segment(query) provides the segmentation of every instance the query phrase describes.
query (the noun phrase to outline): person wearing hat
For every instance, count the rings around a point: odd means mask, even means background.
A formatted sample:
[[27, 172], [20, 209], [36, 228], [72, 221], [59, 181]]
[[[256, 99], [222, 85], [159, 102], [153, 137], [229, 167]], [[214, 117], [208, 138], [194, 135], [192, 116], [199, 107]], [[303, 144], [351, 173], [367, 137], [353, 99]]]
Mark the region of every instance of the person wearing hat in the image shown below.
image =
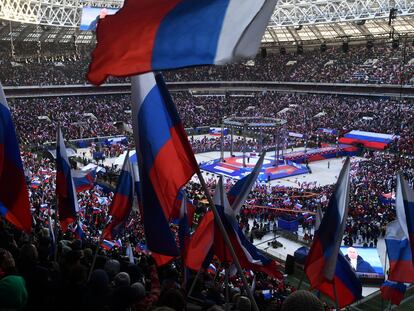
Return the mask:
[[26, 288], [24, 279], [22, 277], [14, 275], [10, 275], [5, 277], [0, 280], [0, 309], [14, 310], [18, 311], [23, 309], [27, 303], [28, 295]]
[[297, 290], [288, 296], [283, 303], [281, 310], [284, 311], [324, 311], [324, 307], [322, 302], [312, 293], [310, 291], [302, 290]]
[[136, 289], [137, 293], [137, 297], [135, 305], [135, 311], [147, 311], [152, 309], [158, 301], [160, 296], [161, 287], [156, 266], [154, 262], [150, 260], [149, 264], [150, 264], [149, 270], [150, 268], [151, 284], [151, 291], [148, 293], [146, 293], [144, 284], [141, 282], [137, 282], [131, 285], [132, 288]]

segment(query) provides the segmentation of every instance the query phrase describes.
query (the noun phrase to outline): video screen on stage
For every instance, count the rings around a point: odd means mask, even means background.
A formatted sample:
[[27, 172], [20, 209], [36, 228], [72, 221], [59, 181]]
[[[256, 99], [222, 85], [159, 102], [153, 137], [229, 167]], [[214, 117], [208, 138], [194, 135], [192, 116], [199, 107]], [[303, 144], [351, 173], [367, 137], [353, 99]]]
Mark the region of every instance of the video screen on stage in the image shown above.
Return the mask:
[[374, 248], [352, 247], [345, 246], [341, 247], [341, 252], [350, 263], [352, 267], [356, 273], [360, 278], [380, 278], [384, 277], [384, 269], [381, 262], [379, 257], [378, 250]]
[[80, 30], [87, 31], [92, 31], [96, 30], [96, 29], [98, 18], [103, 18], [107, 15], [112, 15], [116, 13], [119, 9], [106, 8], [88, 7], [84, 7], [82, 10], [82, 14], [81, 21]]

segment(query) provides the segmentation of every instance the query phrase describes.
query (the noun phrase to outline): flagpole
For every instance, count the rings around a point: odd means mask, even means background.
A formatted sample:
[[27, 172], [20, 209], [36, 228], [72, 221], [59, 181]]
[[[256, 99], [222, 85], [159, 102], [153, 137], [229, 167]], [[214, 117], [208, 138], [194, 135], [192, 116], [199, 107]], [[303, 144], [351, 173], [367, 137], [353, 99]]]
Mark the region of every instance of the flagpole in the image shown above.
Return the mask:
[[88, 277], [88, 283], [90, 279], [96, 262], [98, 251], [99, 251], [101, 242], [103, 237], [104, 231], [104, 230], [108, 225], [111, 221], [112, 217], [110, 215], [109, 219], [106, 224], [100, 235], [97, 243], [97, 247], [95, 251], [94, 257], [92, 262]]
[[300, 289], [306, 273], [305, 272], [304, 270], [303, 273], [300, 279], [297, 290], [299, 290]]
[[335, 305], [337, 310], [340, 310], [338, 300], [337, 292], [336, 288], [336, 284], [334, 280], [333, 285], [333, 286], [335, 301]]
[[199, 277], [202, 271], [202, 269], [199, 269], [192, 284], [190, 289], [189, 290], [187, 294], [187, 297], [190, 297], [193, 291]]
[[[259, 309], [245, 277], [239, 261], [237, 256], [232, 245], [222, 222], [219, 215], [207, 186], [200, 170], [197, 170], [197, 175], [204, 190], [211, 209], [213, 212], [215, 221], [219, 229], [230, 252], [239, 273], [242, 279], [245, 290], [250, 299], [252, 303], [253, 309], [255, 311], [259, 311]], [[222, 199], [225, 193], [221, 193]]]
[[225, 310], [228, 311], [229, 309], [229, 269], [227, 264], [225, 264]]
[[[384, 265], [384, 280], [388, 279], [387, 270], [387, 248], [385, 248], [385, 252]], [[381, 297], [381, 310], [383, 310], [384, 298], [383, 300], [382, 295], [380, 295]]]

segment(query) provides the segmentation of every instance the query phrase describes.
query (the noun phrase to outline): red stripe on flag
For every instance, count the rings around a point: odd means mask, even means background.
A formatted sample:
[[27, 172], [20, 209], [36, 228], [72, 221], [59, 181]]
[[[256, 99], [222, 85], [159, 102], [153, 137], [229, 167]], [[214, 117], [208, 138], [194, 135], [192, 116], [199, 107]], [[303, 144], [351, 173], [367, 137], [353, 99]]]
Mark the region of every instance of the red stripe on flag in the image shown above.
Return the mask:
[[0, 163], [4, 163], [0, 168], [2, 171], [0, 177], [0, 200], [8, 210], [7, 214], [5, 216], [6, 220], [13, 224], [18, 228], [28, 233], [31, 233], [32, 217], [30, 211], [30, 204], [24, 175], [22, 170], [14, 165], [15, 163], [6, 158], [1, 159], [4, 154], [4, 146], [0, 144]]
[[196, 171], [197, 169], [194, 165], [194, 154], [188, 154], [184, 144], [188, 144], [188, 140], [185, 142], [182, 141], [176, 128], [171, 128], [171, 134], [172, 138], [161, 148], [153, 164], [153, 166], [150, 172], [150, 179], [167, 219], [171, 219], [172, 215], [178, 215], [179, 213], [178, 207], [174, 203], [176, 199], [178, 191], [185, 185]]
[[[155, 41], [157, 32], [162, 20], [180, 1], [178, 0], [141, 0], [137, 1], [133, 0], [126, 0], [123, 7], [114, 15], [100, 19], [98, 25], [96, 33], [97, 41], [96, 47], [92, 54], [92, 59], [87, 76], [88, 80], [95, 84], [101, 84], [108, 77], [108, 73], [115, 76], [124, 76], [151, 71], [153, 46]], [[138, 14], [141, 12], [145, 12], [145, 14]]]
[[190, 242], [187, 248], [187, 252], [185, 258], [186, 266], [190, 269], [197, 271], [202, 268], [203, 261], [204, 261], [213, 243], [214, 231], [214, 215], [212, 211], [208, 211], [204, 216], [200, 223], [195, 232], [191, 237]]

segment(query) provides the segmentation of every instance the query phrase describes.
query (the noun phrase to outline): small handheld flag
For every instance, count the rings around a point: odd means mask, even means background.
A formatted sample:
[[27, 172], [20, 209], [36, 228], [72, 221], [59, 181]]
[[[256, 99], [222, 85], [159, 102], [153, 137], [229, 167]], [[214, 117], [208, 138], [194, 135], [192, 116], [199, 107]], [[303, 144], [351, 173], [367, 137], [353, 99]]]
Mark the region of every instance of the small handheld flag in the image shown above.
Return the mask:
[[57, 132], [56, 161], [57, 171], [56, 182], [56, 189], [58, 204], [58, 210], [61, 227], [64, 233], [67, 229], [69, 224], [74, 222], [76, 219], [76, 215], [78, 211], [78, 201], [74, 183], [72, 178], [70, 165], [67, 154], [63, 136], [60, 128], [59, 127]]

